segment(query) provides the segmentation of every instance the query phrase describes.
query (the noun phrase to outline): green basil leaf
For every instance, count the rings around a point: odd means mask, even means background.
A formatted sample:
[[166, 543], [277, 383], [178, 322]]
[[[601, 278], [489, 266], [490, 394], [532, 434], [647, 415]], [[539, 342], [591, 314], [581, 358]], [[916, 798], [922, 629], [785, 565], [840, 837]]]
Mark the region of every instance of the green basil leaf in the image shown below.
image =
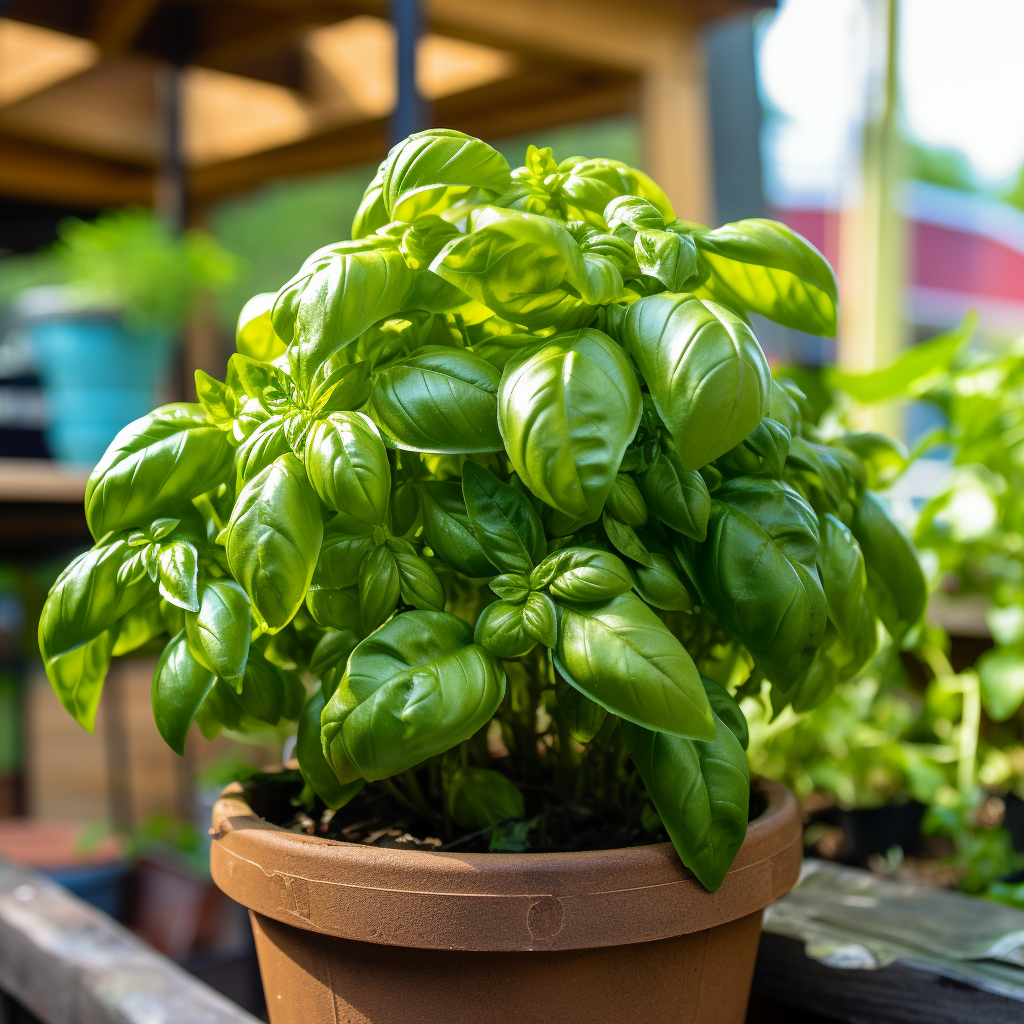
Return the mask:
[[302, 603], [310, 584], [324, 532], [319, 503], [308, 482], [302, 465], [293, 454], [281, 457], [246, 484], [237, 497], [227, 529], [226, 552], [232, 574], [243, 587], [252, 604], [254, 617], [269, 633], [277, 632], [289, 622]]
[[851, 499], [856, 496], [843, 465], [841, 449], [813, 443], [801, 437], [791, 439], [785, 474], [786, 479], [805, 493], [811, 505], [820, 513], [831, 512], [844, 521], [848, 521], [852, 515]]
[[228, 431], [232, 429], [240, 407], [240, 403], [231, 388], [226, 384], [217, 380], [198, 368], [195, 372], [195, 384], [197, 397], [206, 414], [208, 420], [221, 430]]
[[119, 620], [116, 632], [117, 636], [111, 653], [113, 657], [119, 657], [135, 651], [165, 631], [164, 623], [161, 617], [159, 599], [145, 601], [134, 608]]
[[271, 317], [271, 311], [276, 293], [269, 292], [257, 294], [247, 301], [239, 314], [236, 330], [236, 347], [238, 352], [255, 359], [269, 363], [285, 353], [285, 344], [275, 333]]
[[575, 157], [558, 164], [558, 172], [568, 173], [560, 189], [573, 206], [599, 215], [603, 214], [611, 201], [620, 196], [635, 196], [649, 201], [661, 214], [664, 222], [672, 221], [675, 217], [672, 205], [660, 187], [648, 175], [620, 161], [606, 158], [583, 158]]
[[372, 234], [389, 223], [391, 219], [388, 214], [383, 195], [383, 175], [387, 158], [378, 167], [375, 175], [367, 187], [354, 216], [351, 233], [352, 239], [359, 239]]
[[865, 485], [874, 490], [884, 490], [893, 484], [902, 474], [909, 464], [909, 455], [905, 446], [898, 441], [878, 433], [844, 434], [832, 443], [838, 445], [852, 453], [860, 462], [865, 472]]
[[185, 542], [173, 542], [159, 545], [159, 592], [164, 599], [187, 611], [197, 611], [199, 607], [198, 568], [198, 558], [196, 549], [192, 544]]
[[446, 602], [446, 597], [444, 589], [434, 570], [426, 560], [416, 554], [403, 551], [393, 551], [400, 582], [400, 592], [403, 602], [416, 608], [443, 610]]
[[424, 537], [435, 555], [452, 568], [472, 578], [491, 577], [499, 571], [491, 562], [474, 534], [471, 521], [465, 505], [461, 486], [455, 481], [431, 481], [421, 486]]
[[517, 489], [501, 481], [490, 471], [468, 460], [463, 466], [462, 485], [466, 509], [475, 535], [493, 563], [503, 571], [528, 574], [544, 556], [546, 549], [543, 524], [529, 500]]
[[413, 611], [400, 614], [359, 644], [350, 656], [347, 670], [321, 718], [324, 752], [342, 784], [361, 776], [371, 781], [392, 776], [449, 749], [471, 736], [491, 719], [505, 694], [505, 676], [500, 664], [485, 648], [473, 642], [471, 628], [456, 616], [442, 612]]
[[557, 642], [557, 609], [551, 598], [546, 594], [535, 592], [528, 596], [522, 608], [522, 617], [523, 625], [528, 634], [549, 648], [554, 648]]
[[110, 665], [112, 649], [118, 632], [116, 625], [86, 642], [66, 651], [48, 656], [43, 651], [46, 673], [61, 704], [70, 715], [90, 734], [94, 731], [96, 714], [102, 690]]
[[739, 705], [731, 694], [724, 687], [703, 675], [701, 679], [713, 711], [721, 723], [732, 732], [744, 750], [748, 749], [749, 739], [749, 729], [747, 721]]
[[203, 665], [236, 689], [240, 688], [249, 650], [252, 627], [249, 600], [244, 590], [233, 579], [216, 579], [202, 584], [198, 611], [187, 611], [185, 617], [185, 632], [193, 656]]
[[868, 578], [868, 594], [876, 615], [880, 618], [895, 641], [899, 644], [907, 632], [921, 620], [927, 605], [927, 585], [912, 544], [906, 535], [888, 515], [879, 497], [871, 491], [865, 491], [855, 509], [851, 529], [863, 552]]
[[672, 559], [666, 555], [658, 552], [650, 552], [650, 565], [638, 565], [630, 569], [635, 589], [641, 598], [653, 607], [668, 611], [690, 612], [694, 610], [698, 603], [687, 584], [677, 571]]
[[236, 490], [239, 490], [254, 477], [274, 463], [278, 458], [291, 452], [291, 448], [285, 428], [285, 418], [281, 416], [273, 416], [261, 422], [240, 444], [235, 452]]
[[556, 695], [559, 709], [564, 718], [571, 736], [580, 743], [587, 744], [591, 742], [605, 723], [608, 713], [605, 709], [568, 683], [556, 672]]
[[513, 782], [500, 772], [489, 769], [460, 766], [452, 775], [447, 788], [449, 811], [453, 820], [464, 828], [473, 829], [483, 829], [508, 819], [521, 820], [526, 816], [524, 798]]
[[671, 292], [682, 292], [687, 284], [695, 284], [699, 274], [699, 259], [695, 242], [690, 235], [683, 235], [657, 228], [646, 228], [637, 231], [634, 240], [634, 251], [639, 269], [645, 274], [659, 281]]
[[771, 682], [787, 689], [808, 666], [825, 633], [826, 602], [815, 564], [819, 540], [817, 517], [803, 499], [785, 484], [766, 478], [740, 477], [725, 483], [713, 497], [707, 540], [702, 544], [680, 545], [677, 550], [702, 599], [725, 627], [744, 644]]
[[550, 218], [514, 210], [486, 207], [470, 214], [470, 232], [449, 242], [430, 265], [430, 270], [506, 320], [532, 330], [552, 327], [563, 330], [582, 326], [591, 316], [595, 306], [616, 300], [622, 293], [622, 278], [611, 262], [601, 257], [585, 259], [578, 245], [564, 225]]
[[782, 478], [791, 444], [791, 433], [785, 425], [769, 417], [761, 419], [744, 441], [716, 460], [716, 467], [727, 475], [766, 475], [778, 479]]
[[395, 555], [383, 545], [371, 548], [361, 564], [358, 579], [359, 606], [363, 631], [368, 634], [382, 624], [393, 612], [400, 596], [401, 580]]
[[623, 456], [639, 425], [642, 405], [637, 379], [622, 349], [600, 331], [587, 329], [554, 336], [542, 349], [520, 363], [505, 368], [498, 397], [498, 419], [508, 456], [523, 483], [538, 497], [566, 515], [592, 522], [598, 518], [618, 471]]
[[622, 722], [623, 736], [647, 790], [681, 860], [711, 893], [720, 887], [746, 835], [749, 807], [749, 773], [745, 752], [736, 737], [716, 716], [717, 733], [712, 740], [696, 741], [640, 728], [630, 722]]
[[85, 503], [86, 516], [90, 530], [97, 539], [114, 530], [143, 526], [158, 516], [217, 486], [229, 474], [234, 452], [223, 431], [209, 421], [199, 404], [178, 403], [161, 407], [123, 427], [91, 474], [86, 488]]
[[711, 711], [698, 673], [688, 653], [665, 625], [640, 599], [631, 594], [624, 594], [597, 606], [563, 605], [560, 610], [559, 637], [554, 653], [555, 666], [568, 682], [613, 714], [645, 726], [682, 736], [711, 738], [715, 735]]
[[184, 610], [160, 597], [158, 604], [159, 614], [165, 630], [172, 637], [185, 628]]
[[615, 519], [632, 528], [639, 528], [647, 523], [648, 511], [642, 495], [634, 479], [623, 473], [619, 473], [616, 478], [606, 500], [605, 507], [606, 512]]
[[[117, 576], [122, 565], [132, 557], [133, 550], [125, 539], [119, 539], [96, 545], [73, 560], [55, 581], [44, 603], [39, 622], [38, 633], [39, 648], [48, 673], [50, 664], [57, 658], [93, 640], [111, 627], [154, 591], [148, 578], [124, 587], [118, 583]], [[116, 629], [110, 643], [111, 648], [116, 638]]]
[[306, 605], [315, 622], [320, 626], [340, 630], [362, 630], [359, 606], [358, 587], [354, 585], [341, 589], [311, 589], [306, 596]]
[[756, 313], [790, 328], [821, 336], [834, 337], [837, 328], [838, 292], [836, 277], [828, 262], [810, 242], [782, 223], [761, 219], [748, 219], [724, 225], [713, 231], [696, 235], [695, 240], [701, 255], [710, 268], [710, 276], [704, 287], [711, 298], [734, 309]]
[[834, 516], [827, 514], [818, 518], [820, 541], [816, 562], [819, 576], [825, 593], [828, 617], [843, 640], [850, 644], [863, 632], [874, 635], [874, 616], [867, 601], [867, 578], [864, 558], [859, 545], [848, 528]]
[[366, 359], [355, 363], [344, 365], [326, 374], [332, 363], [324, 363], [313, 379], [313, 389], [309, 399], [309, 409], [313, 414], [324, 416], [331, 412], [348, 411], [362, 406], [369, 398], [370, 388], [370, 364]]
[[329, 359], [354, 341], [371, 325], [401, 310], [414, 275], [396, 248], [384, 247], [367, 248], [362, 242], [340, 244], [314, 253], [277, 295], [272, 312], [274, 327], [280, 337], [289, 344], [289, 360], [296, 381], [302, 389], [308, 389], [320, 367]]
[[632, 586], [632, 579], [624, 563], [614, 554], [596, 549], [577, 547], [564, 549], [548, 557], [531, 575], [530, 582], [534, 588], [549, 586], [550, 593], [557, 599], [581, 603], [605, 602], [629, 591]]
[[667, 293], [643, 297], [629, 307], [621, 332], [648, 386], [658, 412], [671, 434], [683, 469], [696, 470], [729, 451], [746, 437], [768, 411], [771, 379], [766, 358], [750, 328], [739, 316], [723, 306], [687, 295]]
[[428, 345], [401, 362], [378, 373], [372, 387], [373, 410], [380, 427], [396, 447], [417, 452], [466, 453], [501, 451], [502, 443], [496, 416], [499, 373], [491, 364], [468, 351]]
[[357, 779], [345, 785], [339, 783], [324, 755], [321, 740], [321, 714], [326, 704], [324, 694], [317, 688], [307, 699], [298, 723], [295, 752], [303, 779], [326, 805], [333, 810], [338, 810], [351, 800], [365, 785], [365, 780]]
[[1007, 648], [997, 648], [986, 652], [977, 661], [977, 672], [979, 677], [982, 704], [989, 718], [998, 723], [1007, 721], [1013, 716], [1024, 702], [1024, 659], [1019, 651]]
[[707, 526], [711, 508], [711, 502], [706, 483], [697, 471], [684, 469], [674, 452], [662, 451], [647, 470], [640, 478], [640, 483], [649, 511], [668, 527], [696, 541], [703, 541], [707, 534]]
[[359, 568], [366, 555], [374, 545], [373, 530], [364, 524], [359, 524], [362, 528], [355, 532], [350, 529], [351, 524], [343, 516], [336, 516], [327, 521], [324, 527], [321, 547], [311, 585], [319, 589], [342, 589], [357, 585]]
[[644, 544], [632, 528], [611, 518], [606, 511], [602, 517], [602, 522], [609, 541], [624, 556], [643, 565], [651, 565], [651, 555]]
[[529, 580], [524, 576], [519, 574], [506, 574], [496, 577], [489, 582], [489, 587], [498, 597], [518, 603], [524, 602], [530, 592]]
[[285, 711], [288, 685], [285, 673], [276, 665], [271, 662], [256, 648], [252, 648], [243, 674], [242, 685], [237, 698], [245, 713], [261, 723], [277, 725]]
[[229, 358], [229, 372], [238, 383], [247, 398], [257, 400], [270, 413], [291, 411], [294, 407], [291, 381], [286, 373], [271, 363], [256, 360], [237, 352]]
[[485, 607], [478, 618], [474, 632], [474, 641], [493, 653], [497, 657], [507, 659], [519, 657], [529, 652], [536, 644], [537, 638], [526, 629], [524, 618], [524, 605], [499, 599]]
[[380, 175], [383, 204], [389, 221], [413, 221], [421, 217], [440, 214], [454, 206], [464, 207], [487, 202], [503, 194], [511, 185], [510, 169], [504, 157], [490, 146], [478, 139], [452, 129], [438, 128], [413, 134], [394, 147], [382, 165]]
[[241, 728], [244, 712], [233, 689], [218, 678], [196, 715], [196, 722], [204, 739], [209, 741], [215, 739], [224, 728], [236, 730]]
[[324, 504], [335, 510], [343, 510], [351, 517], [369, 525], [383, 525], [387, 512], [391, 480], [391, 470], [386, 449], [372, 420], [359, 412], [335, 412], [315, 422], [305, 441], [305, 466], [309, 481]]
[[200, 708], [216, 681], [216, 674], [205, 667], [194, 657], [189, 649], [185, 633], [183, 630], [170, 640], [158, 661], [154, 674], [151, 694], [153, 714], [160, 735], [176, 754], [184, 755], [187, 734]]

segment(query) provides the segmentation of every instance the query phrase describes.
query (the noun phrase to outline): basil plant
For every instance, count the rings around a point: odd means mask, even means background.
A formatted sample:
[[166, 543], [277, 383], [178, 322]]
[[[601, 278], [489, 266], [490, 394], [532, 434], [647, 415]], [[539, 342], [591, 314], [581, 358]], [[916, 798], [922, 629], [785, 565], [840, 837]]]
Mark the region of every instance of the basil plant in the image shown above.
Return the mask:
[[836, 277], [816, 248], [779, 222], [749, 219], [714, 229], [677, 219], [666, 195], [648, 176], [613, 159], [555, 158], [532, 146], [516, 171], [485, 142], [442, 128], [412, 135], [388, 153], [357, 211], [351, 239], [317, 250], [276, 294], [259, 295], [244, 307], [225, 382], [196, 371], [198, 402], [167, 405], [124, 428], [92, 474], [84, 503], [95, 545], [71, 563], [49, 593], [38, 632], [47, 673], [66, 709], [91, 729], [109, 661], [167, 633], [151, 692], [159, 732], [180, 753], [193, 720], [206, 737], [297, 721], [297, 757], [308, 789], [336, 810], [366, 784], [381, 786], [441, 831], [500, 829], [568, 807], [634, 836], [665, 834], [707, 889], [717, 889], [744, 838], [748, 817], [747, 726], [733, 693], [769, 686], [774, 707], [812, 708], [874, 655], [880, 634], [898, 641], [921, 617], [926, 591], [912, 547], [867, 485], [868, 436], [820, 437], [796, 385], [772, 377], [750, 314], [821, 335], [835, 333]]

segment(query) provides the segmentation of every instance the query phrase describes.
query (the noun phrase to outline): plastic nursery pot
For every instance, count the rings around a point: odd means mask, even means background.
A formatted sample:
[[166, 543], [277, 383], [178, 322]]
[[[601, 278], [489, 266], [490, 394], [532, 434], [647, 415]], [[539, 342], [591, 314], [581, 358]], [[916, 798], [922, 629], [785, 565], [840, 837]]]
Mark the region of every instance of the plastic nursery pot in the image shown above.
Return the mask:
[[588, 852], [501, 854], [382, 849], [289, 832], [254, 815], [237, 785], [227, 788], [214, 808], [211, 870], [215, 883], [250, 910], [271, 1024], [405, 1024], [558, 1021], [562, 1024], [620, 1021], [635, 1024], [743, 1024], [761, 930], [761, 911], [795, 885], [801, 865], [802, 839], [796, 799], [785, 787], [766, 782], [761, 784], [768, 806], [754, 822], [720, 890], [710, 895], [678, 859], [670, 844]]

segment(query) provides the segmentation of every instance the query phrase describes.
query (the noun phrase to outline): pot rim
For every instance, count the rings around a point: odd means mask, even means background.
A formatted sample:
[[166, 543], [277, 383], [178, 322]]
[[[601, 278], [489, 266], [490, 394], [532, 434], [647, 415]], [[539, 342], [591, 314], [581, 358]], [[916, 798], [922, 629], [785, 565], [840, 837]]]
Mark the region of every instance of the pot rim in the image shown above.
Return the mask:
[[783, 785], [761, 780], [768, 806], [748, 827], [746, 838], [720, 889], [709, 894], [681, 863], [670, 843], [607, 850], [530, 853], [468, 853], [382, 848], [291, 832], [254, 815], [237, 783], [224, 790], [213, 811], [211, 870], [214, 881], [228, 895], [257, 913], [324, 935], [399, 946], [490, 951], [587, 948], [649, 941], [700, 931], [757, 912], [789, 890], [797, 880], [802, 859], [802, 833], [796, 799]]

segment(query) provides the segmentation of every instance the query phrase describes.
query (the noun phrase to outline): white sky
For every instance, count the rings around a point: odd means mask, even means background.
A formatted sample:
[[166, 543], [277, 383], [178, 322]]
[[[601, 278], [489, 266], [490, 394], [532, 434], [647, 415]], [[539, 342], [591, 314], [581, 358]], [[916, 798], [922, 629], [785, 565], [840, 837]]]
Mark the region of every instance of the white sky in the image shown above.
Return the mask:
[[[957, 148], [966, 154], [982, 183], [1003, 183], [1024, 163], [1024, 0], [902, 0], [900, 67], [904, 118], [909, 133], [925, 144]], [[869, 0], [785, 0], [761, 36], [759, 66], [762, 92], [781, 115], [766, 126], [768, 192], [774, 201], [799, 200], [833, 203], [841, 197], [856, 159], [858, 133], [868, 96], [870, 45]]]

